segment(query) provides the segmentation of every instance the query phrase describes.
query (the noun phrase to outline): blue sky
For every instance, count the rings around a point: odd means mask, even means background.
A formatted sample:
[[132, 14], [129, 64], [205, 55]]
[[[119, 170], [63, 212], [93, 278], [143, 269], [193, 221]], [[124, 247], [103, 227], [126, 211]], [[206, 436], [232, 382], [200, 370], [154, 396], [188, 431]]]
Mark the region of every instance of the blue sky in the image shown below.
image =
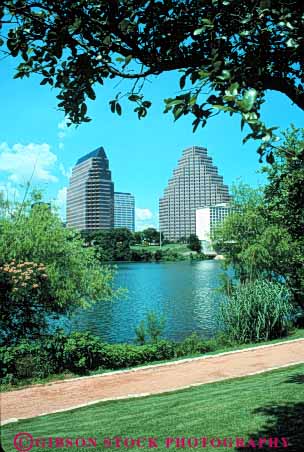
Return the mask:
[[[163, 114], [163, 99], [175, 95], [178, 91], [178, 73], [168, 73], [147, 83], [145, 89], [146, 98], [154, 102], [147, 117], [139, 121], [129, 105], [122, 102], [123, 112], [122, 118], [112, 114], [108, 106], [108, 101], [114, 97], [117, 91], [124, 91], [127, 85], [112, 82], [96, 90], [97, 99], [89, 104], [89, 113], [93, 121], [76, 127], [66, 128], [63, 112], [58, 110], [56, 104], [56, 92], [45, 86], [40, 86], [38, 77], [13, 80], [14, 67], [18, 64], [15, 60], [3, 60], [0, 78], [1, 101], [0, 118], [0, 186], [11, 193], [15, 190], [22, 194], [22, 184], [27, 182], [32, 175], [32, 185], [43, 189], [47, 198], [56, 201], [63, 217], [65, 209], [65, 195], [70, 170], [78, 158], [99, 146], [104, 146], [110, 162], [110, 167], [115, 185], [115, 190], [132, 192], [135, 196], [137, 211], [137, 228], [158, 224], [158, 201], [184, 148], [193, 145], [205, 146], [229, 186], [239, 178], [253, 186], [263, 184], [263, 176], [257, 173], [260, 167], [256, 150], [257, 145], [253, 141], [242, 145], [243, 134], [240, 130], [239, 118], [222, 114], [211, 119], [207, 126], [193, 134], [190, 117], [181, 118], [175, 124], [171, 114]], [[300, 127], [303, 123], [303, 113], [283, 95], [271, 92], [267, 96], [267, 102], [263, 109], [263, 116], [268, 125], [275, 125], [284, 129], [292, 123]]]

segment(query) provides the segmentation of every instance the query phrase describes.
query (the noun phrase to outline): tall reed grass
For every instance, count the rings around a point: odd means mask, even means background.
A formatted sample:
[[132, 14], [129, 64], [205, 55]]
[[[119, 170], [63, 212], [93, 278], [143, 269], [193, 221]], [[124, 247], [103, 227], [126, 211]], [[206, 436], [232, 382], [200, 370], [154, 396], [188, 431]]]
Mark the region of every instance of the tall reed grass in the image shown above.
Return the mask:
[[220, 313], [219, 315], [223, 330], [229, 340], [239, 343], [259, 342], [282, 337], [287, 335], [292, 325], [293, 307], [290, 301], [290, 293], [284, 285], [263, 280], [257, 280], [253, 282], [238, 286], [228, 298], [226, 296], [220, 307]]

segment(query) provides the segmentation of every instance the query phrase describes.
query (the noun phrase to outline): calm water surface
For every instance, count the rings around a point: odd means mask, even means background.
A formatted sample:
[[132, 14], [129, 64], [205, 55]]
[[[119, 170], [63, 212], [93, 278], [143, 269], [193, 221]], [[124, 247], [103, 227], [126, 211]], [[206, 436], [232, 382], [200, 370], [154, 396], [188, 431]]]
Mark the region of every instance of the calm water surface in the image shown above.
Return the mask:
[[181, 340], [195, 331], [205, 338], [210, 337], [215, 333], [217, 326], [217, 315], [220, 295], [215, 289], [219, 287], [219, 275], [222, 271], [219, 262], [210, 260], [211, 261], [155, 263], [121, 263], [117, 265], [117, 273], [114, 284], [118, 287], [128, 288], [127, 297], [116, 301], [98, 303], [88, 310], [78, 312], [71, 321], [71, 330], [89, 331], [101, 337], [106, 342], [133, 342], [135, 337], [134, 329], [145, 316], [147, 312], [153, 310], [158, 314], [165, 316], [166, 322], [164, 337], [173, 340]]

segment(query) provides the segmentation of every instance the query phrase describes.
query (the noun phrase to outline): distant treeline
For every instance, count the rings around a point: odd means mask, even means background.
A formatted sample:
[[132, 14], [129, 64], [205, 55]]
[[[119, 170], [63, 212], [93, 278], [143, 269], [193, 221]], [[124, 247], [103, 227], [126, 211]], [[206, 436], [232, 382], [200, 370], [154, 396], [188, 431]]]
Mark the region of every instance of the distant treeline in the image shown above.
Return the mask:
[[[93, 232], [86, 232], [82, 234], [87, 245], [95, 248], [99, 259], [103, 262], [112, 261], [133, 261], [138, 262], [142, 261], [146, 262], [155, 261], [170, 261], [183, 260], [189, 258], [204, 258], [200, 253], [200, 243], [196, 236], [191, 236], [182, 240], [183, 243], [188, 243], [189, 253], [189, 257], [175, 249], [168, 247], [161, 249], [158, 244], [167, 245], [171, 242], [164, 239], [163, 234], [158, 231], [154, 228], [148, 228], [142, 231], [133, 233], [126, 228], [113, 229]], [[155, 245], [155, 250], [151, 249], [151, 245]], [[195, 254], [189, 252], [194, 250]]]

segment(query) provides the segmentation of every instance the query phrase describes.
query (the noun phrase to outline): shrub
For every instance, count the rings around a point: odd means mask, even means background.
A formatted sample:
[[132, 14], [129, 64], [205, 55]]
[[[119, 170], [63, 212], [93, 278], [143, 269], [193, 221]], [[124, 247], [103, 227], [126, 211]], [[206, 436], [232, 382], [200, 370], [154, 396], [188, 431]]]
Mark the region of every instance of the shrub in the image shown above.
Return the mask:
[[201, 243], [199, 239], [195, 234], [191, 234], [188, 239], [188, 247], [191, 251], [195, 251], [199, 253], [201, 250]]
[[290, 300], [290, 294], [284, 285], [272, 282], [260, 280], [238, 286], [234, 291], [232, 295], [223, 302], [220, 308], [220, 319], [223, 326], [223, 330], [229, 339], [238, 343], [243, 343], [264, 341], [285, 336], [288, 332], [291, 325], [291, 321], [293, 310]]
[[132, 250], [131, 256], [131, 260], [139, 262], [140, 261], [149, 262], [153, 261], [153, 253], [147, 250], [141, 249], [137, 250]]
[[170, 341], [164, 340], [160, 340], [154, 345], [155, 351], [155, 356], [154, 360], [159, 360], [170, 359], [174, 357], [175, 355], [175, 348], [176, 344]]
[[143, 344], [147, 342], [155, 343], [159, 341], [161, 336], [163, 333], [165, 326], [165, 320], [164, 316], [159, 317], [154, 311], [149, 311], [146, 315], [145, 320], [142, 320], [139, 325], [135, 328], [135, 332], [136, 336], [135, 342], [139, 344]]
[[106, 346], [97, 338], [88, 333], [80, 333], [76, 332], [71, 334], [68, 338], [64, 346], [63, 353], [63, 364], [65, 368], [75, 372], [81, 373], [96, 369], [105, 365], [106, 361], [104, 356], [105, 352], [104, 347]]
[[211, 351], [211, 346], [209, 345], [209, 341], [205, 341], [200, 338], [197, 333], [192, 333], [191, 335], [178, 344], [176, 344], [176, 356], [182, 356], [194, 354], [199, 353], [205, 353]]
[[43, 378], [49, 375], [67, 370], [80, 374], [84, 374], [96, 369], [120, 369], [175, 357], [175, 344], [169, 341], [162, 340], [154, 344], [148, 344], [139, 346], [126, 344], [105, 344], [99, 338], [87, 333], [76, 332], [68, 336], [57, 334], [52, 337], [47, 337], [34, 343], [24, 342], [16, 346], [10, 346], [0, 347], [0, 376], [2, 383], [13, 383], [19, 380], [33, 378]]
[[59, 217], [47, 204], [39, 202], [38, 196], [34, 195], [29, 201], [21, 204], [15, 204], [3, 210], [0, 196], [0, 305], [1, 309], [0, 324], [0, 344], [12, 345], [19, 342], [21, 338], [31, 340], [47, 332], [49, 319], [73, 312], [77, 308], [81, 307], [85, 308], [97, 301], [111, 299], [114, 295], [113, 284], [113, 270], [109, 267], [102, 267], [96, 257], [94, 249], [86, 246], [79, 233], [63, 226]]
[[47, 342], [41, 340], [40, 342], [34, 343], [23, 342], [17, 346], [5, 347], [0, 347], [0, 357], [1, 371], [0, 375], [2, 382], [8, 381], [12, 382], [23, 379], [42, 378], [46, 377], [51, 374], [56, 373], [63, 370], [59, 363], [62, 362], [62, 357], [58, 360], [54, 351], [47, 347]]

